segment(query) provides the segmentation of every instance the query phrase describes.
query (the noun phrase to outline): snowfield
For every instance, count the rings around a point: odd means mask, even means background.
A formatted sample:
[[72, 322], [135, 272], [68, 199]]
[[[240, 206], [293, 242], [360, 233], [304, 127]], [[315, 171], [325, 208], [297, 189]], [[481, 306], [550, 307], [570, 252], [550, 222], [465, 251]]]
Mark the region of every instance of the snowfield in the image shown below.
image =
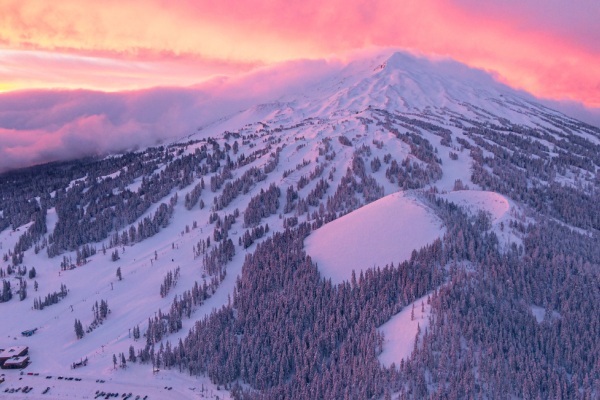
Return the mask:
[[[152, 374], [151, 366], [143, 369], [137, 368], [116, 371], [112, 376], [105, 374], [99, 379], [95, 376], [82, 375], [79, 370], [60, 372], [50, 372], [37, 375], [26, 375], [33, 370], [31, 365], [25, 371], [23, 377], [18, 370], [1, 370], [0, 375], [6, 374], [7, 381], [0, 386], [0, 399], [63, 399], [67, 398], [84, 399], [96, 399], [96, 391], [117, 394], [119, 399], [124, 394], [132, 394], [131, 400], [138, 396], [142, 399], [147, 396], [147, 400], [154, 399], [176, 400], [181, 399], [230, 399], [229, 393], [222, 387], [217, 390], [216, 386], [211, 384], [208, 378], [191, 379], [188, 375], [177, 372]], [[4, 389], [11, 389], [23, 388], [27, 386], [32, 387], [32, 391], [26, 394], [20, 393], [5, 393]], [[47, 388], [51, 389], [45, 394], [41, 393]], [[76, 378], [81, 380], [68, 380], [64, 378]], [[104, 400], [105, 396], [97, 398]]]
[[[429, 325], [429, 318], [431, 314], [431, 306], [427, 302], [428, 295], [416, 300], [412, 305], [406, 307], [387, 322], [377, 329], [385, 335], [382, 353], [378, 357], [380, 362], [388, 368], [394, 363], [398, 368], [401, 361], [409, 358], [413, 351], [416, 336], [420, 328], [419, 341], [421, 345], [425, 330]], [[413, 304], [414, 306], [414, 319], [410, 318], [413, 312]]]
[[359, 275], [360, 271], [376, 266], [383, 267], [387, 264], [397, 264], [409, 259], [413, 250], [418, 249], [432, 242], [443, 235], [444, 231], [441, 226], [441, 222], [432, 211], [416, 199], [402, 192], [398, 192], [384, 197], [326, 225], [314, 232], [305, 240], [305, 248], [321, 272], [322, 277], [331, 279], [334, 284], [350, 279], [353, 270]]

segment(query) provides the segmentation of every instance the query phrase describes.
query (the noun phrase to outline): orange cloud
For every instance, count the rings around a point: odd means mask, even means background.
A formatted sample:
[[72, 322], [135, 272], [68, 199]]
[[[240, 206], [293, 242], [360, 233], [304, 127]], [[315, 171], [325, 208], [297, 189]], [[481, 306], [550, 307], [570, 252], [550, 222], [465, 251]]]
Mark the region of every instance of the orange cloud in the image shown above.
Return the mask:
[[[513, 0], [508, 5], [517, 12], [509, 12], [494, 2], [482, 0], [484, 7], [471, 0], [350, 0], [285, 2], [268, 0], [243, 2], [227, 0], [217, 1], [106, 0], [99, 2], [75, 0], [31, 1], [0, 0], [0, 42], [5, 50], [39, 52], [55, 56], [47, 65], [59, 65], [64, 56], [82, 57], [82, 64], [66, 63], [61, 75], [59, 67], [39, 71], [39, 64], [24, 58], [6, 74], [0, 60], [0, 86], [19, 87], [84, 87], [113, 90], [161, 85], [182, 85], [200, 81], [216, 73], [237, 74], [255, 66], [299, 58], [326, 58], [333, 54], [341, 56], [354, 50], [375, 46], [386, 47], [391, 46], [414, 49], [424, 54], [449, 56], [471, 66], [497, 71], [504, 82], [544, 97], [577, 99], [588, 105], [600, 106], [600, 50], [588, 36], [595, 33], [599, 38], [600, 31], [593, 23], [578, 24], [580, 20], [598, 20], [600, 10], [592, 1], [576, 0], [591, 6], [584, 12], [574, 13], [571, 19], [558, 0], [536, 1], [539, 8], [522, 6]], [[550, 24], [535, 15], [544, 10], [549, 21], [561, 21]]]
[[147, 52], [135, 58], [129, 55], [112, 52], [105, 52], [87, 55], [80, 52], [66, 51], [58, 52], [46, 50], [13, 50], [0, 48], [0, 91], [22, 88], [75, 88], [98, 89], [106, 91], [128, 90], [158, 86], [188, 86], [208, 77], [218, 74], [235, 75], [257, 68], [257, 64], [206, 59], [191, 55], [155, 54]]

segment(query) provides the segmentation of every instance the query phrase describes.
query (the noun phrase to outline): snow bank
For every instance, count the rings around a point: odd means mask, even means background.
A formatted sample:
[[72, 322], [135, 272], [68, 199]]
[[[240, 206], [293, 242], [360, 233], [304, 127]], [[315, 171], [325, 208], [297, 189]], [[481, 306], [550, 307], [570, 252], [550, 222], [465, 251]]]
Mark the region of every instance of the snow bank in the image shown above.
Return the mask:
[[387, 196], [326, 225], [314, 232], [305, 240], [305, 247], [307, 252], [317, 264], [323, 277], [332, 279], [332, 283], [340, 283], [351, 278], [352, 270], [358, 271], [375, 266], [384, 266], [393, 262], [396, 264], [410, 258], [412, 251], [433, 242], [437, 238], [443, 235], [440, 221], [432, 211], [415, 199], [398, 192]]

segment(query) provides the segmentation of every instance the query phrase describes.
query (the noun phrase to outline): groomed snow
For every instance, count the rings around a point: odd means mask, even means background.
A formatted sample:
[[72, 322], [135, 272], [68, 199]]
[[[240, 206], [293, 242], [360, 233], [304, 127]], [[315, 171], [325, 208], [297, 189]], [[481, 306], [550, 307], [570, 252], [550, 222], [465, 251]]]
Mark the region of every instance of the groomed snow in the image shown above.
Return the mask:
[[433, 212], [417, 200], [400, 191], [380, 199], [326, 225], [311, 234], [305, 241], [305, 247], [307, 252], [317, 264], [323, 277], [330, 278], [336, 284], [351, 278], [352, 269], [358, 274], [362, 270], [375, 266], [383, 267], [387, 264], [399, 263], [410, 258], [412, 251], [431, 243], [444, 233], [441, 222]]
[[[145, 333], [148, 318], [160, 309], [168, 311], [175, 297], [192, 288], [193, 281], [203, 282], [201, 260], [193, 257], [192, 248], [199, 240], [211, 234], [213, 229], [208, 223], [209, 208], [200, 209], [196, 206], [191, 212], [184, 208], [182, 199], [190, 188], [178, 191], [180, 199], [169, 225], [154, 236], [132, 246], [126, 246], [125, 253], [119, 247], [120, 261], [110, 262], [110, 249], [105, 256], [101, 251], [101, 243], [95, 244], [99, 253], [89, 258], [89, 264], [67, 271], [60, 271], [61, 256], [49, 260], [45, 249], [35, 255], [33, 248], [26, 251], [24, 265], [36, 268], [37, 276], [28, 282], [28, 297], [22, 302], [15, 293], [9, 302], [0, 304], [0, 348], [19, 345], [28, 346], [31, 363], [23, 372], [40, 374], [36, 376], [20, 375], [21, 370], [0, 370], [6, 380], [0, 387], [0, 399], [10, 395], [3, 393], [5, 389], [33, 386], [35, 390], [27, 394], [11, 393], [10, 398], [44, 399], [63, 398], [93, 398], [96, 390], [121, 394], [130, 392], [150, 399], [229, 398], [228, 392], [210, 383], [207, 377], [192, 377], [175, 369], [152, 374], [152, 364], [128, 363], [128, 369], [113, 369], [112, 354], [127, 353], [131, 344], [137, 350], [144, 347], [145, 339], [135, 341], [129, 337], [129, 329], [137, 325]], [[184, 318], [182, 330], [167, 337], [173, 344], [185, 336], [196, 320], [227, 303], [242, 265], [245, 253], [238, 247], [236, 256], [228, 265], [228, 274], [216, 293], [201, 306], [196, 308], [191, 319]], [[93, 302], [107, 299], [112, 312], [103, 324], [80, 340], [76, 339], [73, 330], [74, 318], [80, 319], [85, 329], [93, 319], [91, 309]], [[40, 310], [32, 310], [33, 299], [59, 290], [62, 282], [70, 290], [65, 300]], [[11, 249], [32, 223], [27, 223], [14, 232], [10, 228], [0, 232], [2, 254]], [[181, 276], [178, 283], [164, 299], [160, 297], [158, 290], [166, 273], [181, 266]], [[58, 216], [53, 208], [48, 210], [47, 219], [48, 234], [53, 232]], [[229, 233], [235, 242], [243, 231], [239, 219]], [[70, 364], [86, 357], [90, 360], [87, 367], [70, 370]], [[249, 198], [241, 197], [230, 204], [243, 210]], [[194, 220], [198, 222], [199, 228], [182, 235], [186, 225], [191, 225]], [[23, 337], [19, 332], [38, 327], [37, 333], [30, 337]], [[57, 380], [58, 375], [80, 378], [81, 382]], [[8, 277], [14, 292], [19, 285], [14, 274]], [[122, 268], [123, 280], [119, 282], [115, 275], [117, 266]], [[151, 207], [142, 217], [153, 214], [160, 202]], [[0, 267], [5, 270], [11, 261], [0, 262]], [[155, 249], [159, 258], [151, 264]], [[40, 394], [47, 387], [52, 388], [47, 395]], [[34, 280], [40, 285], [38, 291], [34, 291]], [[277, 227], [277, 223], [270, 222], [270, 226]], [[75, 258], [75, 253], [64, 253]], [[98, 378], [106, 383], [97, 383]]]

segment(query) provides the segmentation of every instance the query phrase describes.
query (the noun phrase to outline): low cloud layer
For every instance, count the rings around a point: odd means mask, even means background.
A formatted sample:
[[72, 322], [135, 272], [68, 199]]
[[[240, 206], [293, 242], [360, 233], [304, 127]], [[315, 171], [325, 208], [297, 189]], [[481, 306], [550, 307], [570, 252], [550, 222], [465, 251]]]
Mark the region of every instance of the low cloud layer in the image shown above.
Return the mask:
[[[218, 77], [196, 86], [184, 88], [159, 88], [110, 93], [84, 90], [34, 90], [9, 92], [0, 94], [0, 172], [50, 161], [73, 159], [88, 155], [101, 155], [135, 149], [156, 144], [162, 140], [182, 137], [196, 131], [198, 127], [258, 104], [278, 99], [285, 94], [297, 93], [327, 77], [337, 73], [345, 66], [339, 59], [326, 60], [301, 60], [285, 62], [235, 77]], [[600, 126], [600, 110], [589, 108], [571, 101], [539, 100], [543, 104], [588, 123]], [[477, 76], [481, 76], [483, 72], [477, 71]]]
[[562, 101], [550, 99], [534, 99], [534, 100], [545, 106], [561, 112], [566, 115], [596, 127], [600, 127], [600, 108], [586, 107], [583, 103], [570, 100], [562, 100]]
[[259, 103], [275, 99], [287, 93], [299, 92], [308, 85], [312, 84], [341, 69], [343, 65], [338, 61], [310, 60], [300, 60], [291, 62], [285, 62], [234, 78], [218, 77], [196, 86], [184, 88], [160, 88], [110, 93], [85, 90], [31, 90], [0, 93], [0, 172], [50, 161], [73, 159], [88, 155], [100, 155], [134, 149], [155, 144], [162, 140], [183, 136], [195, 132], [198, 127], [245, 109]]

